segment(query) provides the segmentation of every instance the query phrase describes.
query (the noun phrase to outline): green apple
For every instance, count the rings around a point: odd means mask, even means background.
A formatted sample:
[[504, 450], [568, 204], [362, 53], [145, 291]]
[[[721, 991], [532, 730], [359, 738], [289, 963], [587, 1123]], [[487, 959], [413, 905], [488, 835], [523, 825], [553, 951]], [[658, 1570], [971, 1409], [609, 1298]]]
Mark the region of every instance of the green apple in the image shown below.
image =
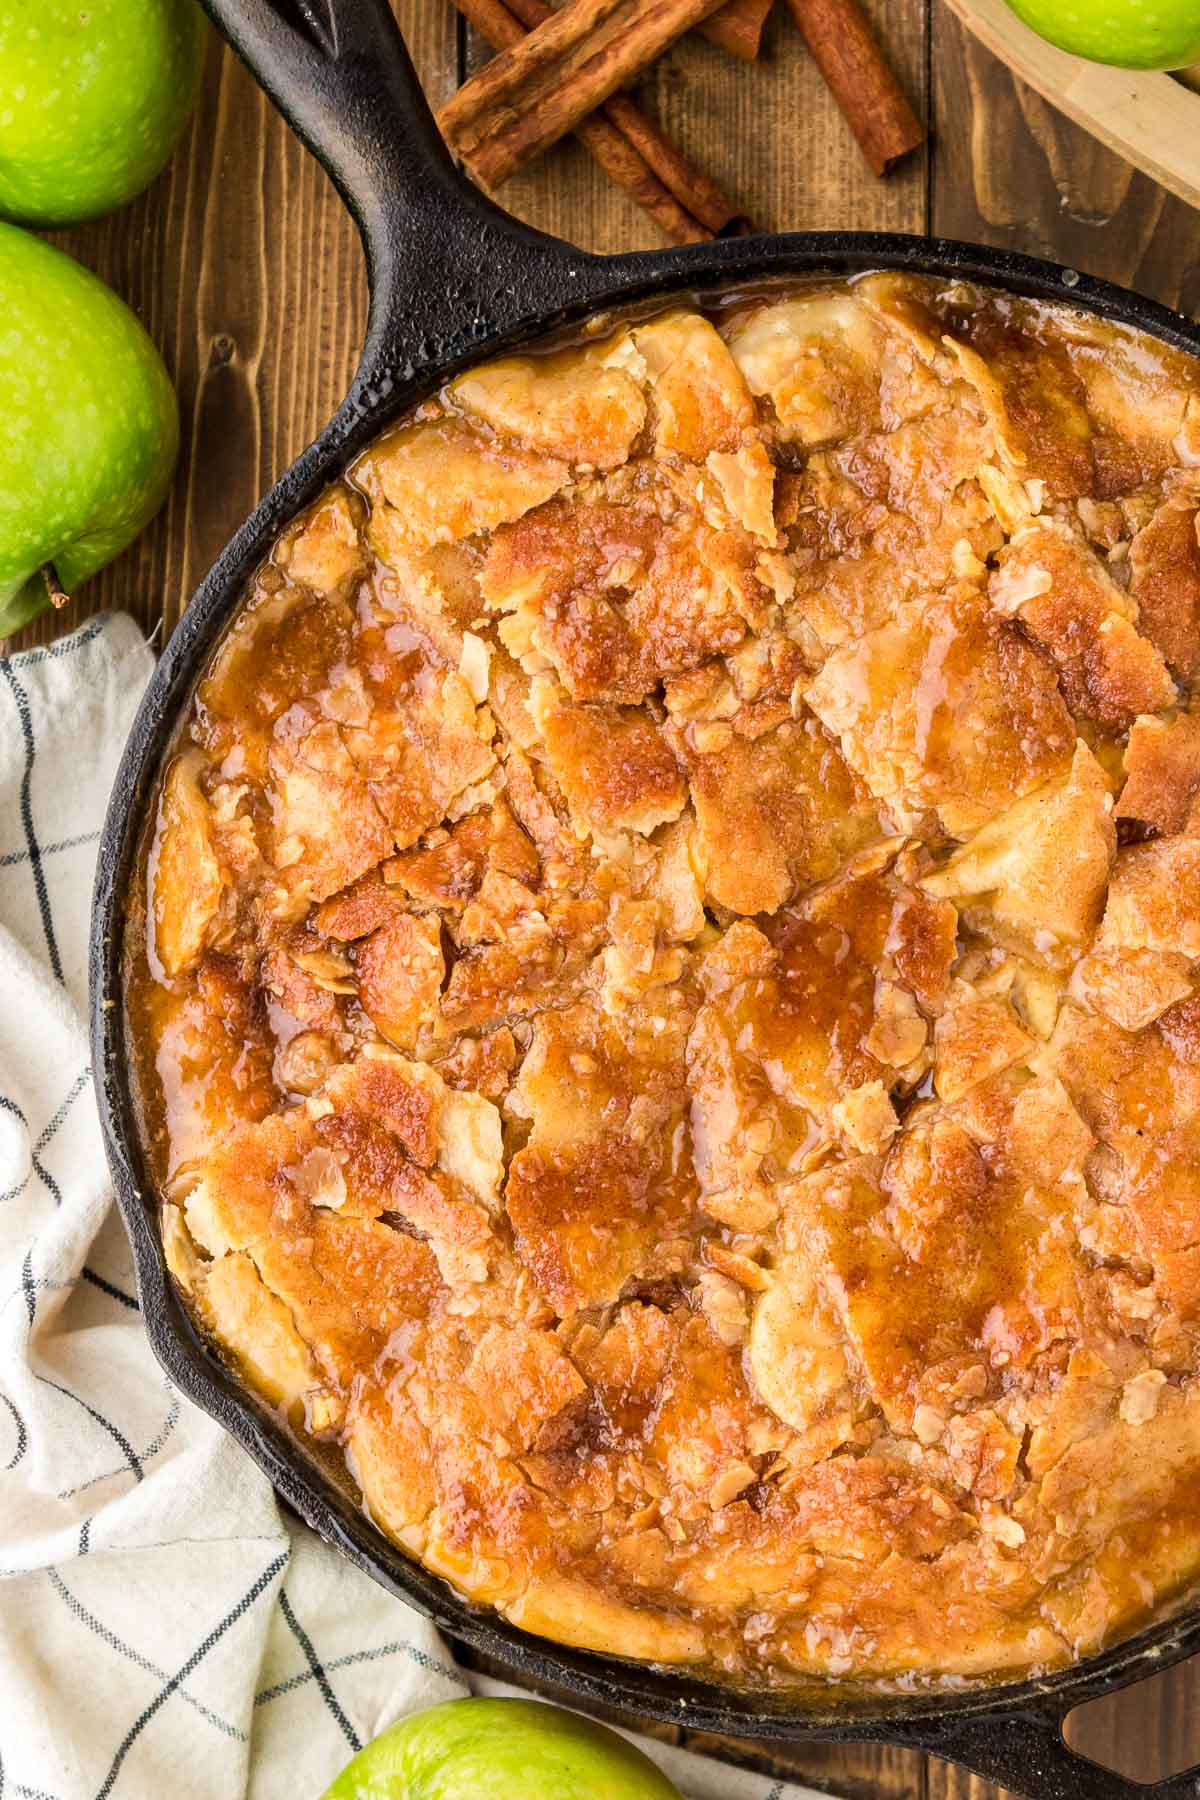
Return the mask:
[[534, 1701], [472, 1698], [442, 1703], [406, 1718], [389, 1728], [357, 1755], [327, 1791], [322, 1800], [681, 1800], [677, 1790], [646, 1756], [615, 1733], [576, 1714]]
[[17, 629], [47, 604], [47, 587], [38, 570], [51, 563], [67, 593], [125, 548], [160, 507], [169, 487], [179, 442], [178, 412], [172, 385], [156, 349], [130, 310], [99, 279], [63, 253], [21, 229], [0, 222], [0, 567], [0, 638]]
[[1200, 61], [1200, 0], [1007, 0], [1013, 11], [1049, 42], [1070, 53], [1099, 62], [1140, 69], [1178, 69]]
[[61, 225], [96, 217], [120, 207], [146, 187], [166, 162], [195, 103], [203, 65], [206, 26], [195, 0], [0, 0], [0, 217], [37, 225]]

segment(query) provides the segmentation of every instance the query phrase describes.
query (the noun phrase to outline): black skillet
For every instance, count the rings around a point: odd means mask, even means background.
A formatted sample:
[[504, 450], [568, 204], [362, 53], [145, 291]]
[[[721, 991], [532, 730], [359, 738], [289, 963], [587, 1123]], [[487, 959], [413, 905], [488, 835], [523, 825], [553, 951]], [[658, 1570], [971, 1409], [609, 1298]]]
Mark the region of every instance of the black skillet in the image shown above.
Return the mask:
[[694, 1729], [770, 1740], [873, 1740], [929, 1750], [1038, 1800], [1183, 1800], [1200, 1796], [1200, 1769], [1148, 1788], [1101, 1769], [1067, 1749], [1060, 1724], [1071, 1709], [1200, 1651], [1200, 1613], [1195, 1603], [1107, 1652], [1041, 1679], [941, 1692], [884, 1692], [829, 1683], [789, 1694], [736, 1691], [684, 1675], [555, 1645], [474, 1607], [386, 1542], [332, 1476], [243, 1390], [198, 1336], [167, 1275], [128, 1071], [122, 991], [123, 933], [139, 838], [161, 759], [200, 672], [279, 531], [384, 425], [471, 362], [600, 309], [774, 276], [841, 275], [886, 267], [981, 282], [1029, 296], [1075, 303], [1200, 356], [1200, 327], [1152, 302], [1060, 267], [981, 247], [888, 234], [810, 233], [743, 239], [607, 258], [588, 255], [513, 221], [461, 177], [446, 154], [385, 0], [205, 0], [209, 12], [339, 188], [361, 231], [370, 268], [371, 302], [365, 347], [350, 393], [319, 439], [280, 480], [230, 542], [197, 592], [157, 666], [122, 760], [100, 847], [91, 946], [93, 1067], [108, 1157], [135, 1257], [142, 1307], [151, 1344], [174, 1383], [236, 1436], [308, 1524], [388, 1589], [521, 1676], [544, 1680], [577, 1695]]

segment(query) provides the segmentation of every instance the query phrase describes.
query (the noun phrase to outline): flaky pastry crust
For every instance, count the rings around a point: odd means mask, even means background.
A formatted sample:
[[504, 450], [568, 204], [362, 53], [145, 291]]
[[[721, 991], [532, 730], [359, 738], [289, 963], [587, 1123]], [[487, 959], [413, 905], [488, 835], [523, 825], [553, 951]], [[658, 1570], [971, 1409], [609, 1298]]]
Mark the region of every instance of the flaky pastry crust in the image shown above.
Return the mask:
[[602, 326], [573, 344], [476, 368], [385, 435], [283, 535], [208, 669], [162, 783], [144, 871], [145, 949], [130, 972], [129, 1017], [161, 1170], [167, 1257], [197, 1316], [257, 1392], [308, 1434], [339, 1446], [377, 1526], [463, 1593], [548, 1638], [749, 1681], [993, 1675], [1084, 1655], [1182, 1589], [1200, 1569], [1200, 737], [1200, 370], [1162, 345], [1071, 311], [899, 276], [881, 275]]

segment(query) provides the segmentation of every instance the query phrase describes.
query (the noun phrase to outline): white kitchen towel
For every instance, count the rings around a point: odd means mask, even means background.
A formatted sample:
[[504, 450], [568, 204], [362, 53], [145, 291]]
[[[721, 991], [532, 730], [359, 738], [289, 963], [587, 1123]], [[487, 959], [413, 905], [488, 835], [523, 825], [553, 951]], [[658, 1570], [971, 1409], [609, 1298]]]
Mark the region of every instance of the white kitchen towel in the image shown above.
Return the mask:
[[[0, 1800], [314, 1800], [355, 1750], [405, 1711], [469, 1692], [468, 1679], [435, 1629], [282, 1514], [267, 1480], [223, 1431], [170, 1388], [144, 1341], [127, 1244], [113, 1207], [91, 1088], [85, 1025], [87, 929], [97, 838], [122, 745], [153, 660], [130, 618], [100, 618], [52, 646], [0, 660], [0, 1533]], [[644, 1745], [693, 1800], [795, 1800], [804, 1792], [649, 1743]]]

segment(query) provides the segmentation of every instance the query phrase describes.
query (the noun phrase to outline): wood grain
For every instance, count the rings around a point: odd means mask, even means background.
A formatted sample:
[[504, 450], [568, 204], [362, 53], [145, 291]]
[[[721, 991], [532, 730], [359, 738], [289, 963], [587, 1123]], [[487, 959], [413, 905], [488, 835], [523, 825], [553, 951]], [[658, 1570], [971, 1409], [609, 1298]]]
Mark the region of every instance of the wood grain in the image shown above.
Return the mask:
[[1200, 205], [1200, 103], [1186, 84], [1165, 73], [1114, 68], [1069, 55], [1049, 44], [1019, 19], [1005, 0], [945, 0], [982, 43], [1037, 92], [1106, 145], [1192, 205]]
[[935, 9], [936, 37], [934, 111], [940, 145], [932, 167], [930, 226], [941, 234], [1032, 252], [1130, 286], [1193, 315], [1200, 314], [1200, 235], [1197, 212], [1091, 138], [1013, 76], [972, 37], [946, 7]]
[[[300, 149], [237, 63], [214, 46], [197, 120], [171, 166], [144, 198], [111, 220], [60, 236], [59, 241], [111, 283], [137, 310], [177, 378], [184, 424], [184, 451], [171, 502], [142, 540], [60, 614], [37, 621], [16, 645], [47, 640], [102, 607], [123, 606], [145, 626], [170, 629], [215, 553], [263, 491], [313, 437], [347, 389], [365, 316], [365, 279], [355, 234], [322, 172]], [[742, 66], [694, 36], [680, 42], [636, 90], [682, 146], [770, 229], [853, 227], [936, 232], [1035, 252], [1117, 280], [1200, 315], [1200, 216], [1087, 138], [972, 41], [940, 0], [871, 0], [870, 11], [906, 90], [933, 127], [933, 143], [886, 182], [874, 182], [782, 6], [771, 15], [760, 63]], [[699, 1747], [859, 1800], [1000, 1800], [1000, 1790], [918, 1754], [865, 1746], [775, 1748], [694, 1740]], [[1075, 1715], [1071, 1739], [1091, 1754], [1151, 1776], [1200, 1755], [1200, 1668], [1193, 1665]], [[600, 251], [650, 244], [654, 228], [573, 146], [562, 146], [503, 188], [504, 204], [544, 228]], [[399, 0], [398, 10], [430, 98], [439, 104], [487, 51], [457, 24], [448, 0]]]
[[1159, 1780], [1200, 1763], [1200, 1671], [1195, 1660], [1149, 1679], [1127, 1696], [1091, 1703], [1076, 1710], [1065, 1723], [1067, 1741], [1107, 1766], [1143, 1782]]

